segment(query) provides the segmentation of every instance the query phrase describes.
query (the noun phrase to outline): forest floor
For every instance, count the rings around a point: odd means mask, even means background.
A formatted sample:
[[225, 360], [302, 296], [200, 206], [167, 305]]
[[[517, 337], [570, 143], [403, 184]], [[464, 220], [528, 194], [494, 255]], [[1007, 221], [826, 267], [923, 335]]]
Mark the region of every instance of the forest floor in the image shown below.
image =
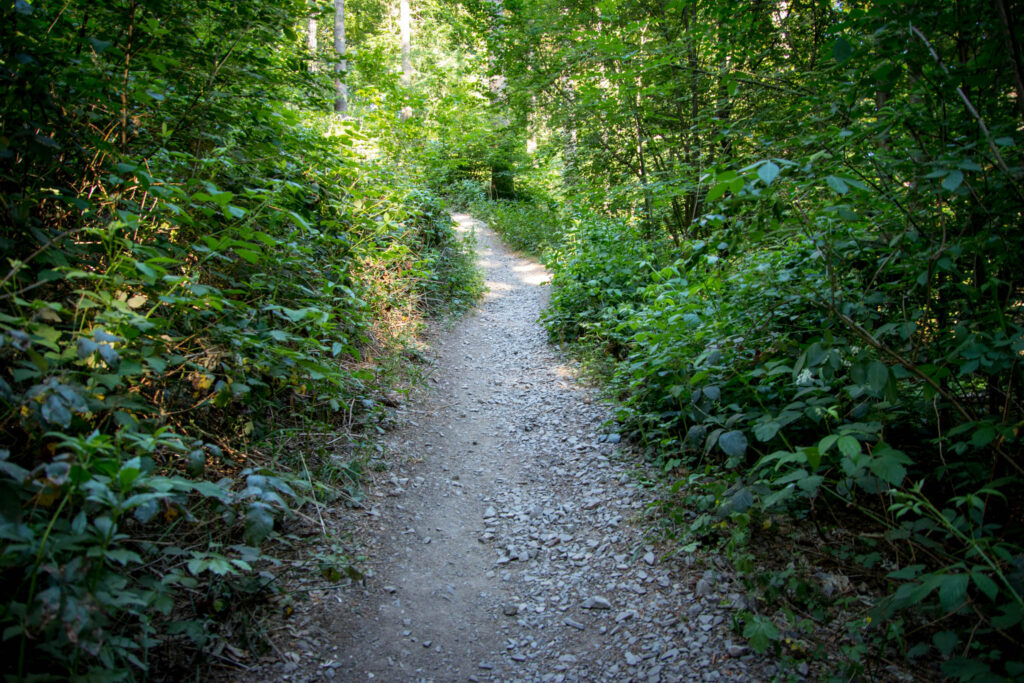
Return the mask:
[[738, 582], [723, 563], [697, 555], [676, 555], [644, 532], [653, 526], [646, 515], [658, 492], [615, 435], [602, 428], [612, 413], [591, 388], [578, 381], [572, 363], [549, 344], [537, 320], [547, 298], [546, 273], [540, 264], [509, 252], [490, 229], [466, 215], [455, 214], [461, 231], [476, 233], [478, 261], [490, 290], [480, 307], [434, 340], [425, 387], [395, 411], [396, 428], [383, 437], [387, 471], [372, 473], [376, 481], [361, 510], [339, 510], [325, 515], [326, 524], [350, 529], [355, 516], [367, 579], [345, 587], [312, 592], [273, 639], [276, 655], [244, 678], [269, 680], [502, 681], [661, 681], [768, 680], [777, 674], [776, 664], [749, 651], [733, 631], [736, 613], [746, 605]]

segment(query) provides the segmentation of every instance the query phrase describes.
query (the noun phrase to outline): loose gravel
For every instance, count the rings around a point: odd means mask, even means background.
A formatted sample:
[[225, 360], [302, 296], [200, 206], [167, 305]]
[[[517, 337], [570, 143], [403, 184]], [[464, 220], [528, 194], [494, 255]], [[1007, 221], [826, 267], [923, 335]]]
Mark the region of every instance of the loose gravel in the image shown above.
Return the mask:
[[267, 680], [504, 681], [665, 681], [770, 680], [778, 671], [771, 661], [753, 654], [733, 632], [734, 617], [746, 605], [738, 582], [714, 559], [667, 555], [670, 549], [644, 541], [644, 520], [657, 490], [640, 486], [636, 462], [623, 451], [620, 435], [602, 428], [612, 415], [592, 390], [576, 381], [573, 364], [550, 345], [537, 321], [547, 297], [547, 272], [537, 263], [510, 253], [489, 228], [465, 215], [454, 215], [462, 231], [475, 231], [479, 263], [490, 290], [481, 306], [437, 341], [427, 383], [433, 386], [397, 410], [398, 428], [382, 437], [390, 468], [365, 504], [364, 532], [371, 578], [303, 608], [301, 637], [282, 649], [280, 661], [265, 666], [261, 676]]

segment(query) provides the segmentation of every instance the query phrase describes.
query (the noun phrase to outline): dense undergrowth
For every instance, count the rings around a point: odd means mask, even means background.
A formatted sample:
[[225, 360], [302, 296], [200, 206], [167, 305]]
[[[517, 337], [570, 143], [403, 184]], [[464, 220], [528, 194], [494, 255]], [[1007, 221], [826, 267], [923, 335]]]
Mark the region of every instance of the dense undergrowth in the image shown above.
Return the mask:
[[[346, 501], [358, 494], [362, 436], [371, 433], [394, 363], [427, 316], [456, 313], [470, 305], [482, 290], [466, 244], [457, 237], [443, 203], [410, 169], [381, 154], [401, 127], [339, 117], [325, 113], [329, 83], [308, 68], [295, 28], [309, 9], [304, 1], [265, 3], [30, 3], [19, 0], [0, 9], [0, 183], [2, 187], [0, 305], [0, 663], [4, 676], [15, 679], [79, 679], [182, 678], [219, 662], [241, 661], [262, 648], [252, 614], [277, 588], [275, 558], [297, 542], [281, 521], [306, 517], [323, 500]], [[341, 548], [324, 577], [358, 576]], [[332, 447], [316, 436], [330, 431]]]
[[662, 507], [665, 532], [682, 552], [706, 543], [724, 549], [760, 598], [735, 626], [756, 647], [796, 660], [828, 661], [839, 677], [885, 676], [887, 666], [965, 681], [1024, 678], [1024, 553], [1021, 364], [1024, 336], [1018, 263], [1023, 234], [1020, 60], [1004, 47], [1016, 36], [1011, 3], [955, 7], [909, 3], [752, 9], [739, 18], [713, 3], [676, 3], [648, 16], [640, 3], [614, 2], [553, 17], [541, 1], [523, 7], [508, 31], [530, 36], [534, 57], [503, 44], [515, 85], [553, 131], [548, 144], [561, 147], [564, 181], [542, 200], [483, 205], [480, 209], [515, 246], [539, 252], [553, 271], [553, 298], [544, 319], [553, 340], [569, 343], [602, 374], [619, 403], [619, 425], [674, 484]]

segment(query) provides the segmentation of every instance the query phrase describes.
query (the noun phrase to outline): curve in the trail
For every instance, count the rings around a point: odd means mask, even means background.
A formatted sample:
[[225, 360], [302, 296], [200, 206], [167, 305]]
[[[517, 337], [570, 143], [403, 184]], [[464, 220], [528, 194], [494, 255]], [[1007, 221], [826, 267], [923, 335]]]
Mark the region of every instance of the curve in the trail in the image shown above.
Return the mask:
[[374, 574], [365, 588], [339, 594], [334, 609], [320, 608], [320, 651], [311, 651], [281, 674], [304, 680], [466, 681], [718, 680], [724, 678], [755, 680], [771, 677], [774, 667], [749, 653], [729, 632], [734, 611], [744, 605], [728, 575], [711, 564], [699, 569], [692, 557], [663, 559], [656, 547], [644, 544], [637, 520], [645, 514], [653, 495], [635, 484], [629, 464], [617, 458], [618, 438], [601, 433], [610, 410], [574, 379], [573, 369], [548, 343], [537, 320], [547, 297], [546, 274], [541, 265], [510, 253], [490, 229], [466, 215], [455, 214], [460, 230], [476, 233], [478, 261], [490, 290], [479, 308], [438, 339], [429, 381], [435, 385], [400, 411], [401, 427], [384, 437], [390, 468], [375, 493], [368, 542]]

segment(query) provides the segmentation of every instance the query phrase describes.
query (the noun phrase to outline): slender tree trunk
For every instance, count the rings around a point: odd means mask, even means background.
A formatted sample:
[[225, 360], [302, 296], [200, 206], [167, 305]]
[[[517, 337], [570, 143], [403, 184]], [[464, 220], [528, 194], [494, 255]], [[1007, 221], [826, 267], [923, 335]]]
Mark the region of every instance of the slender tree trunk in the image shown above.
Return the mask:
[[307, 28], [307, 48], [310, 54], [309, 70], [312, 74], [319, 70], [318, 53], [318, 22], [315, 14], [308, 17]]
[[334, 67], [335, 77], [334, 81], [335, 89], [335, 99], [334, 110], [339, 113], [346, 114], [348, 107], [347, 76], [346, 43], [345, 34], [345, 13], [344, 0], [334, 0], [335, 11], [334, 24], [334, 47], [337, 60]]
[[399, 20], [400, 28], [401, 50], [402, 82], [405, 87], [409, 87], [412, 81], [411, 48], [411, 29], [410, 6], [409, 0], [400, 0], [400, 15]]

